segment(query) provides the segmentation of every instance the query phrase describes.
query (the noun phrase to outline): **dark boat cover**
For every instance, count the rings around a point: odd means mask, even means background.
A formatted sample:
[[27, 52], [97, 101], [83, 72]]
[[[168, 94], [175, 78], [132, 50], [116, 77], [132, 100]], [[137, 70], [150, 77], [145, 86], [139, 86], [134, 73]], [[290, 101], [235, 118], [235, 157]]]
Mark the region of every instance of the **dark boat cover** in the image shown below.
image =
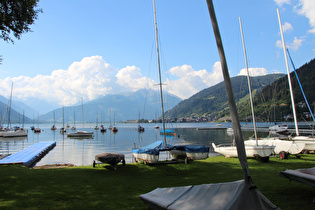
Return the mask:
[[213, 184], [206, 184], [178, 187], [162, 188], [158, 188], [148, 193], [139, 196], [150, 209], [179, 209], [183, 210], [194, 209], [243, 209], [280, 209], [273, 204], [265, 197], [260, 192], [257, 188], [253, 188], [243, 180], [233, 182]]

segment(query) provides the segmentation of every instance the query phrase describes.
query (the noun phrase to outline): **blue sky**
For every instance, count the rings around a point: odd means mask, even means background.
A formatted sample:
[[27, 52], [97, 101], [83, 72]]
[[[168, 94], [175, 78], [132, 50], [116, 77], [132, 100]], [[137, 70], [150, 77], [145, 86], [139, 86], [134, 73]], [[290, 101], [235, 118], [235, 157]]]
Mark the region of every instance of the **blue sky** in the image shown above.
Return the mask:
[[[11, 83], [14, 82], [14, 97], [26, 102], [38, 98], [57, 105], [71, 105], [79, 102], [81, 97], [92, 100], [105, 95], [138, 90], [142, 88], [155, 88], [158, 78], [156, 61], [155, 38], [153, 14], [153, 4], [151, 0], [137, 0], [133, 1], [121, 0], [66, 0], [41, 0], [38, 6], [44, 10], [32, 27], [33, 32], [25, 34], [13, 44], [0, 40], [0, 54], [4, 58], [0, 70], [0, 94], [9, 98]], [[276, 9], [279, 8], [286, 42], [296, 66], [299, 67], [315, 57], [315, 0], [309, 0], [214, 0], [214, 4], [231, 76], [237, 76], [245, 67], [238, 18], [241, 16], [251, 76], [262, 75], [278, 72], [286, 73], [283, 51], [281, 47], [279, 27]], [[165, 90], [185, 99], [205, 88], [212, 86], [222, 81], [219, 59], [208, 11], [205, 0], [156, 0], [156, 6], [162, 64], [163, 80], [166, 84]]]

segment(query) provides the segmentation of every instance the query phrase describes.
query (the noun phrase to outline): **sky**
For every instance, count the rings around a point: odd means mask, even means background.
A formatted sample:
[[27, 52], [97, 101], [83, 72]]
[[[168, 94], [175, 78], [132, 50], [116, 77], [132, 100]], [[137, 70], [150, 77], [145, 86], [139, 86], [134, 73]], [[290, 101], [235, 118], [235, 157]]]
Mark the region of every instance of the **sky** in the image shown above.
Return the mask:
[[[145, 88], [157, 89], [158, 75], [154, 23], [153, 4], [152, 0], [95, 0], [91, 1], [83, 0], [40, 0], [38, 5], [43, 11], [31, 27], [32, 31], [22, 35], [20, 40], [14, 39], [14, 44], [0, 40], [0, 54], [3, 60], [0, 66], [0, 95], [9, 98], [11, 85], [14, 82], [13, 98], [26, 103], [30, 100], [44, 100], [57, 106], [70, 106], [79, 102], [82, 97], [87, 101], [111, 94], [125, 93]], [[315, 58], [315, 0], [213, 0], [228, 65], [230, 76], [245, 75], [245, 64], [239, 22], [240, 16], [242, 23], [250, 73], [253, 76], [287, 72], [282, 47], [277, 11], [279, 7], [285, 42], [297, 68]], [[200, 91], [223, 81], [220, 62], [209, 15], [206, 0], [156, 0], [156, 11], [161, 63], [163, 89], [183, 99], [188, 98]]]

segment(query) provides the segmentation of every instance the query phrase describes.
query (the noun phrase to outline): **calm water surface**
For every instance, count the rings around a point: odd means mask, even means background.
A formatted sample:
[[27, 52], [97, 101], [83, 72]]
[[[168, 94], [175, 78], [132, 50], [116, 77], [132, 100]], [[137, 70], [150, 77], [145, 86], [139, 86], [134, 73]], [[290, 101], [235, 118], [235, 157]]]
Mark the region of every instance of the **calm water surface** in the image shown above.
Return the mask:
[[[66, 134], [60, 134], [59, 129], [63, 125], [56, 125], [58, 130], [54, 131], [50, 130], [51, 125], [45, 124], [38, 126], [42, 129], [42, 133], [34, 133], [29, 129], [31, 125], [24, 126], [28, 131], [28, 138], [4, 138], [0, 137], [0, 154], [12, 154], [38, 142], [45, 141], [56, 141], [56, 147], [52, 150], [35, 165], [39, 166], [48, 164], [65, 163], [71, 163], [78, 166], [87, 165], [91, 165], [94, 159], [96, 154], [107, 152], [124, 154], [126, 158], [126, 162], [133, 162], [131, 151], [134, 147], [145, 146], [152, 143], [157, 140], [163, 140], [163, 137], [159, 135], [159, 130], [154, 129], [155, 124], [142, 124], [146, 131], [140, 134], [137, 130], [137, 124], [116, 124], [119, 132], [115, 133], [107, 129], [105, 133], [93, 129], [95, 125], [88, 126], [85, 124], [85, 130], [94, 132], [94, 139], [72, 139], [66, 137]], [[171, 144], [180, 143], [189, 143], [210, 146], [210, 150], [212, 149], [211, 144], [213, 142], [217, 144], [228, 143], [232, 143], [233, 136], [227, 132], [224, 128], [231, 127], [231, 123], [223, 123], [219, 125], [216, 123], [182, 123], [178, 124], [173, 124], [173, 128], [178, 136], [167, 137], [167, 142]], [[244, 139], [247, 139], [254, 134], [251, 128], [249, 131], [243, 131]], [[257, 126], [268, 127], [267, 123], [261, 123]], [[259, 136], [267, 136], [268, 133], [259, 132]], [[199, 128], [214, 128], [210, 130], [197, 129]], [[247, 125], [243, 123], [243, 126], [252, 127], [251, 124]], [[77, 125], [77, 128], [82, 129], [82, 126]], [[104, 126], [108, 129], [108, 123]], [[74, 132], [69, 129], [67, 132]], [[212, 151], [210, 155], [215, 155]]]

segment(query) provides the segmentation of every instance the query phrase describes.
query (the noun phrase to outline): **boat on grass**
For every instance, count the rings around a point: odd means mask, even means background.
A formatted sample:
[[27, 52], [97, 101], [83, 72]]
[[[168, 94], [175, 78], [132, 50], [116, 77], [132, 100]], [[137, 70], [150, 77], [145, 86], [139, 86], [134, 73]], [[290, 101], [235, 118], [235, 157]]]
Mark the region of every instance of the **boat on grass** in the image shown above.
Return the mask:
[[105, 163], [105, 164], [109, 164], [116, 169], [117, 165], [117, 164], [121, 162], [124, 166], [125, 164], [125, 156], [124, 154], [112, 153], [100, 153], [102, 154], [98, 154], [95, 156], [95, 160], [93, 162], [93, 167], [95, 167], [97, 163], [98, 164]]

